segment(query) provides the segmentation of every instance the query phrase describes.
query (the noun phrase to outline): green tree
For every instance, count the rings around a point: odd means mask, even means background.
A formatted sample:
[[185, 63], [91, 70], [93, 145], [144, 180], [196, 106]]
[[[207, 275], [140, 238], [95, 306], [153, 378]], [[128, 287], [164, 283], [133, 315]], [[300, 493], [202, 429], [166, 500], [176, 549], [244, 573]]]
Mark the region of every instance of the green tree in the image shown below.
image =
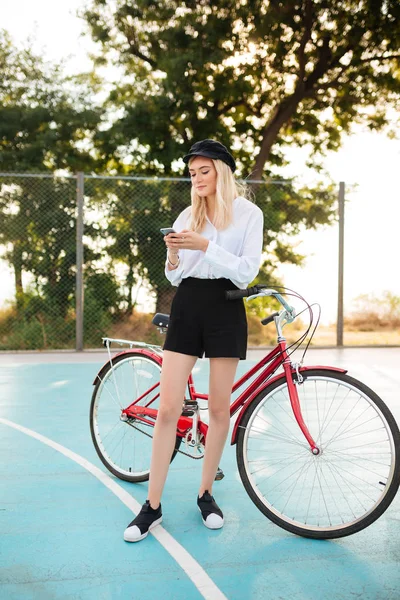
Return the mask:
[[[0, 68], [2, 75], [0, 82], [0, 171], [5, 172], [29, 172], [52, 173], [56, 168], [71, 172], [94, 168], [95, 160], [90, 151], [90, 141], [99, 121], [99, 111], [86, 103], [87, 88], [78, 82], [63, 78], [60, 68], [47, 63], [30, 49], [19, 50], [15, 48], [6, 32], [0, 30]], [[23, 271], [31, 273], [49, 297], [58, 297], [58, 309], [66, 313], [73, 285], [73, 266], [75, 262], [75, 181], [50, 178], [41, 179], [21, 177], [6, 178], [0, 179], [0, 242], [5, 248], [4, 258], [12, 264], [14, 270], [17, 305], [22, 306], [23, 285], [22, 280]]]
[[0, 68], [2, 75], [0, 79], [0, 170], [12, 172], [52, 172], [57, 169], [65, 169], [71, 172], [94, 168], [95, 160], [89, 151], [91, 139], [99, 121], [99, 111], [88, 103], [88, 88], [83, 78], [64, 78], [60, 66], [49, 64], [41, 57], [28, 48], [21, 50], [13, 46], [10, 36], [4, 30], [0, 30]]
[[[344, 133], [350, 132], [353, 123], [364, 123], [377, 130], [388, 125], [387, 108], [399, 106], [400, 5], [397, 0], [318, 0], [261, 0], [181, 1], [117, 0], [111, 4], [100, 0], [91, 0], [84, 14], [92, 36], [99, 44], [99, 64], [118, 59], [119, 75], [105, 106], [113, 117], [111, 126], [96, 135], [97, 150], [107, 168], [115, 172], [171, 175], [181, 173], [183, 164], [177, 161], [194, 140], [213, 137], [233, 148], [239, 163], [238, 174], [254, 180], [275, 176], [285, 162], [285, 147], [308, 144], [311, 148], [310, 165], [318, 166], [319, 157], [329, 150], [338, 149]], [[302, 258], [292, 247], [290, 235], [330, 222], [334, 217], [335, 194], [332, 186], [319, 186], [313, 190], [301, 190], [289, 181], [285, 186], [253, 184], [253, 192], [265, 215], [265, 261], [262, 273], [264, 279], [269, 278], [280, 261], [300, 262]], [[154, 271], [153, 283], [158, 295], [163, 293], [163, 275]], [[151, 257], [143, 254], [142, 269], [150, 273]]]
[[110, 258], [109, 266], [119, 262], [127, 267], [125, 275], [121, 273], [119, 277], [125, 277], [122, 286], [125, 290], [124, 305], [128, 314], [132, 312], [133, 306], [132, 294], [134, 285], [141, 279], [147, 281], [156, 294], [156, 310], [162, 312], [168, 311], [174, 292], [164, 274], [164, 266], [166, 251], [160, 228], [172, 223], [176, 215], [185, 208], [190, 197], [190, 187], [187, 181], [131, 179], [116, 179], [107, 180], [91, 179], [86, 182], [85, 191], [89, 198], [91, 206], [103, 216], [99, 234], [103, 241], [102, 245], [104, 254]]
[[353, 123], [364, 123], [379, 130], [388, 124], [387, 107], [400, 108], [400, 3], [396, 0], [261, 0], [180, 1], [117, 0], [111, 4], [100, 0], [92, 0], [85, 14], [93, 38], [102, 45], [102, 61], [116, 54], [124, 76], [111, 94], [109, 103], [122, 109], [123, 115], [102, 138], [104, 156], [136, 149], [130, 161], [135, 168], [144, 161], [147, 172], [171, 172], [174, 162], [194, 139], [213, 137], [234, 147], [240, 159], [241, 172], [258, 180], [283, 163], [285, 146], [310, 144], [314, 156], [339, 147], [344, 133], [350, 132]]

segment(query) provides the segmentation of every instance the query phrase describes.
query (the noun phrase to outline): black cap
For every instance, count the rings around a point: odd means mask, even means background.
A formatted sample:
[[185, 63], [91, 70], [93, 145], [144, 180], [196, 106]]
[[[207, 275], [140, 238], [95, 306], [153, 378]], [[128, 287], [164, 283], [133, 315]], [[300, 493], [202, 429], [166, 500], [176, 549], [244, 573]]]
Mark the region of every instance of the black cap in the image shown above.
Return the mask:
[[237, 167], [233, 157], [225, 146], [219, 142], [210, 139], [206, 139], [195, 143], [190, 149], [189, 154], [183, 157], [183, 161], [187, 164], [192, 157], [199, 156], [203, 156], [208, 158], [220, 160], [226, 163], [231, 169], [233, 173]]

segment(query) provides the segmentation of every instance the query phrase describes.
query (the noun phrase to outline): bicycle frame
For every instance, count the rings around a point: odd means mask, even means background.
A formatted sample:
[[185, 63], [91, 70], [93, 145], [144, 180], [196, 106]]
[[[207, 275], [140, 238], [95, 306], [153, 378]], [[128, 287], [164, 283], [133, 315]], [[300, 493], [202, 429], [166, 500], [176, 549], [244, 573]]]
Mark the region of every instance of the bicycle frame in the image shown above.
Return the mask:
[[[308, 429], [302, 415], [297, 388], [299, 373], [312, 369], [326, 369], [345, 373], [346, 370], [333, 367], [310, 366], [297, 368], [292, 363], [287, 351], [286, 339], [281, 338], [275, 348], [235, 382], [232, 388], [232, 394], [258, 372], [261, 371], [254, 381], [248, 385], [236, 400], [230, 405], [230, 417], [236, 414], [237, 410], [242, 409], [236, 421], [232, 435], [231, 445], [236, 443], [238, 429], [245, 411], [251, 402], [268, 386], [279, 378], [286, 380], [292, 409], [296, 420], [313, 453], [318, 454], [319, 450]], [[159, 381], [131, 404], [122, 410], [122, 418], [131, 418], [153, 427], [158, 411], [149, 406], [159, 397]], [[178, 421], [177, 433], [180, 437], [184, 437], [188, 431], [192, 429], [193, 421], [191, 417], [181, 415]], [[196, 392], [192, 373], [187, 381], [190, 401], [208, 400], [208, 395]], [[152, 358], [162, 365], [162, 354], [146, 348], [139, 348], [134, 351]], [[197, 424], [198, 430], [206, 440], [208, 425], [199, 418]], [[283, 365], [283, 372], [272, 378], [270, 377]], [[145, 406], [139, 406], [138, 403], [147, 396]], [[117, 356], [124, 354], [129, 354], [129, 350], [118, 353]], [[97, 376], [101, 377], [102, 369]]]

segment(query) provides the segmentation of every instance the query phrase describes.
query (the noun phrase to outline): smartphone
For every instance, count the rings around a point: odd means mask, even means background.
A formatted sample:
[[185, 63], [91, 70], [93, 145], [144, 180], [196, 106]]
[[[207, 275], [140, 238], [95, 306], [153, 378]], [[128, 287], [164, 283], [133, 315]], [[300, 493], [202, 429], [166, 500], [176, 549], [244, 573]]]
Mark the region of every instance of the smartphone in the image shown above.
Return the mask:
[[163, 235], [165, 236], [171, 233], [176, 233], [176, 231], [172, 228], [161, 228], [160, 230]]

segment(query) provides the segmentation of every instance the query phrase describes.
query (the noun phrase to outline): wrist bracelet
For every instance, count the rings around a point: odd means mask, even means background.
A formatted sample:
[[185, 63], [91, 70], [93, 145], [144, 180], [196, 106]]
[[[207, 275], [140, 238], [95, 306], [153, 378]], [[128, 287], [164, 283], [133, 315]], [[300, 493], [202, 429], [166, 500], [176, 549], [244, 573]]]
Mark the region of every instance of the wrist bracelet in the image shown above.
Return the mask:
[[177, 259], [177, 263], [175, 263], [175, 264], [170, 261], [169, 256], [167, 256], [167, 260], [169, 264], [173, 267], [177, 267], [179, 264], [180, 260], [179, 255], [177, 255], [178, 261]]

